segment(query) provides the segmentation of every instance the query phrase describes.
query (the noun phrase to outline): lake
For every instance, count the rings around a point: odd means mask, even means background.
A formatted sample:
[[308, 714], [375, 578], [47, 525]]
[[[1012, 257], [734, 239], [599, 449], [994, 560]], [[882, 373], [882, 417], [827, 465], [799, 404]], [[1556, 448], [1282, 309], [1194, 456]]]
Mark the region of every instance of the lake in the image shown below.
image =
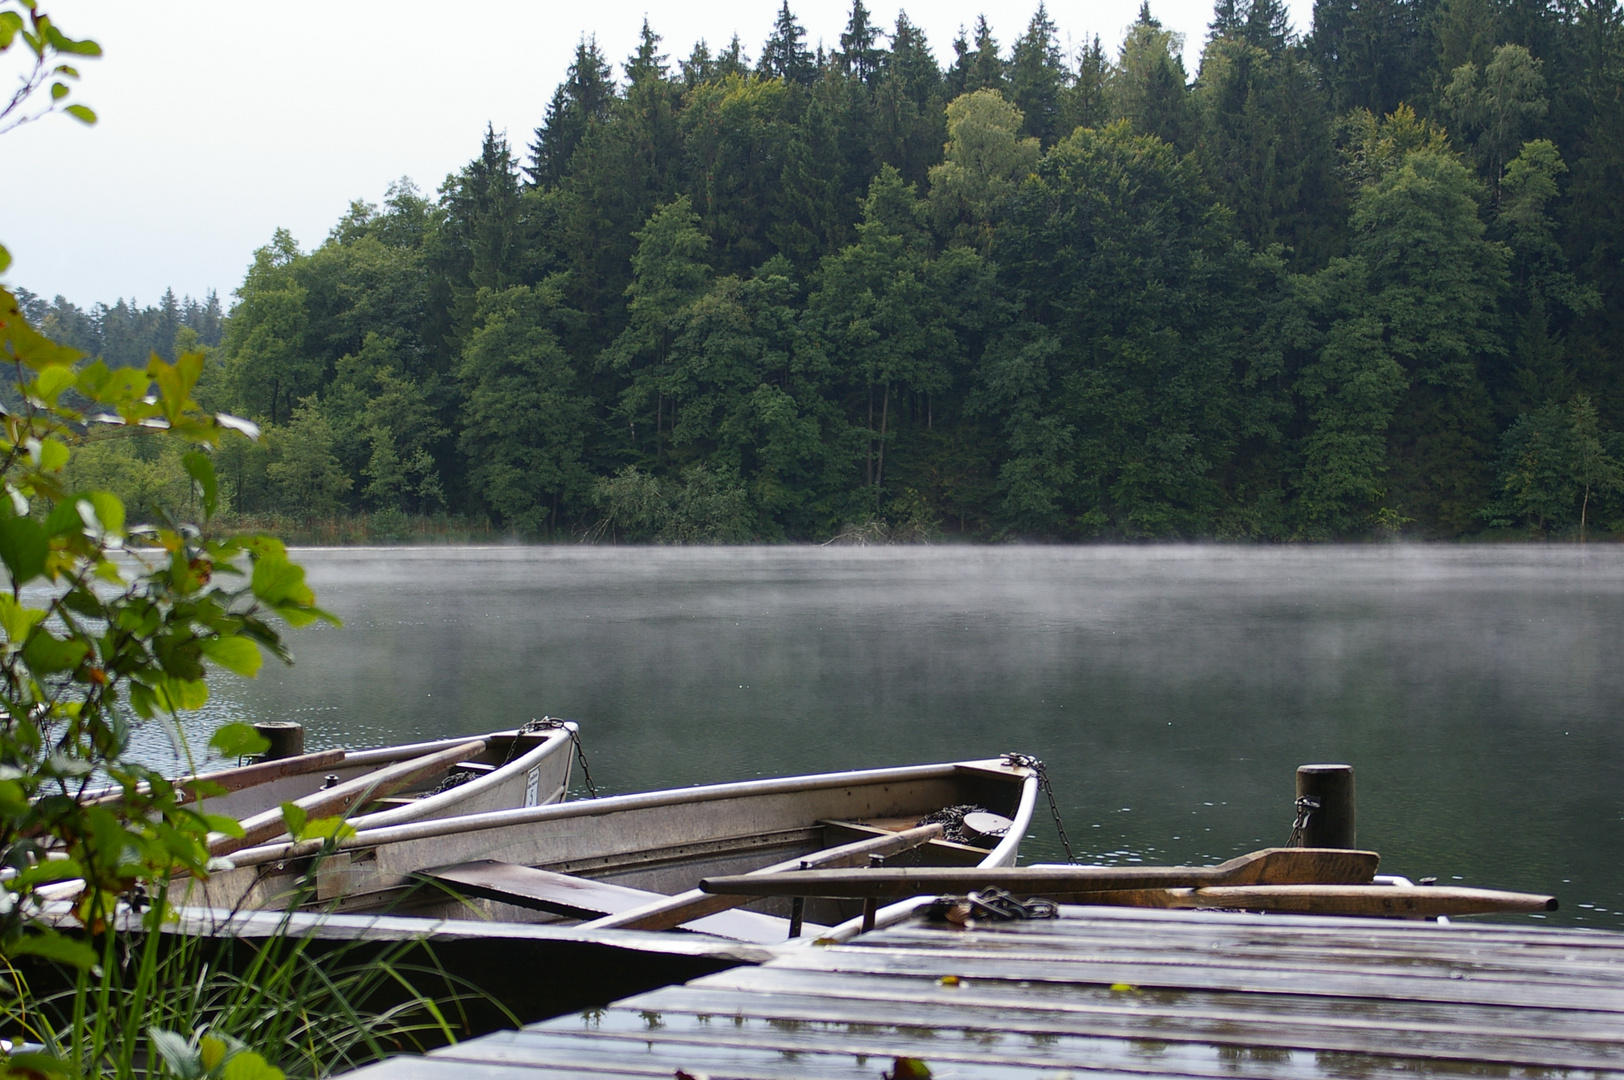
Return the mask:
[[[367, 745], [494, 730], [545, 714], [579, 720], [594, 780], [609, 793], [763, 776], [1024, 753], [1046, 760], [1070, 839], [1083, 861], [1204, 863], [1287, 839], [1296, 765], [1347, 761], [1357, 770], [1360, 845], [1381, 851], [1386, 873], [1558, 894], [1563, 907], [1548, 920], [1624, 929], [1624, 547], [1604, 546], [1347, 546], [719, 548], [512, 547], [300, 550], [320, 600], [347, 625], [291, 633], [298, 664], [246, 681], [222, 675], [199, 727], [230, 719], [303, 721], [311, 748]], [[1029, 859], [1060, 858], [1058, 834], [1045, 811], [1022, 850]]]

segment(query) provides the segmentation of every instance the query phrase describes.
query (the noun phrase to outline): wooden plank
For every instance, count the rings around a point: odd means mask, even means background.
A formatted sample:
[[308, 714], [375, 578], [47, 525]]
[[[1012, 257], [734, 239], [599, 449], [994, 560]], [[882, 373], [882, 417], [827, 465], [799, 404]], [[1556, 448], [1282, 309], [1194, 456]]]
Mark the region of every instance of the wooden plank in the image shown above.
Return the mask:
[[1248, 1015], [1242, 1008], [1218, 1016], [1129, 1007], [1107, 1012], [1041, 1008], [928, 984], [911, 995], [888, 998], [882, 1010], [872, 1001], [815, 993], [721, 991], [696, 985], [658, 990], [619, 1003], [619, 1007], [670, 1015], [677, 1013], [751, 1018], [782, 1023], [837, 1024], [873, 1024], [880, 1015], [886, 1025], [975, 1033], [993, 1031], [1133, 1040], [1153, 1029], [1159, 1041], [1216, 1045], [1243, 1045], [1322, 1052], [1361, 1053], [1379, 1043], [1385, 1054], [1405, 1057], [1569, 1068], [1624, 1069], [1624, 1024], [1578, 1036], [1550, 1034], [1537, 1028], [1517, 1034], [1488, 1028], [1432, 1024], [1395, 1027], [1365, 1021], [1283, 1025], [1269, 1017]]
[[1242, 995], [1219, 991], [1118, 990], [1112, 987], [964, 979], [952, 988], [923, 977], [865, 975], [859, 979], [823, 972], [792, 970], [774, 965], [739, 967], [695, 980], [681, 988], [685, 993], [737, 992], [766, 997], [782, 994], [814, 994], [831, 1000], [860, 1002], [872, 1014], [891, 1002], [940, 996], [1000, 1011], [1032, 1010], [1103, 1017], [1140, 1017], [1150, 1021], [1180, 1019], [1258, 1021], [1276, 1025], [1312, 1027], [1318, 1025], [1377, 1031], [1481, 1031], [1538, 1038], [1590, 1040], [1620, 1037], [1620, 1017], [1615, 1014], [1560, 1010], [1534, 1010], [1515, 1006], [1356, 999], [1326, 999], [1303, 995]]
[[[1305, 916], [1284, 920], [1263, 918], [1254, 913], [1209, 911], [1193, 912], [1062, 905], [1061, 919], [1055, 921], [1061, 933], [1087, 933], [1099, 925], [1133, 926], [1141, 933], [1200, 933], [1223, 927], [1248, 927], [1262, 933], [1275, 932], [1306, 938], [1352, 932], [1400, 937], [1430, 933], [1525, 944], [1538, 947], [1564, 947], [1624, 951], [1624, 933], [1603, 929], [1551, 926], [1532, 924], [1453, 923], [1446, 927], [1335, 916]], [[1012, 932], [1022, 932], [1022, 925], [1012, 925]]]
[[641, 1078], [651, 1076], [670, 1077], [670, 1070], [635, 1069], [630, 1067], [607, 1069], [600, 1067], [575, 1069], [547, 1063], [506, 1063], [502, 1064], [450, 1059], [444, 1060], [431, 1056], [402, 1055], [344, 1074], [346, 1080], [535, 1080], [543, 1069], [549, 1078], [557, 1077], [563, 1080], [598, 1078]]
[[[760, 1021], [724, 1015], [700, 1018], [612, 1009], [594, 1018], [591, 1033], [565, 1034], [552, 1023], [515, 1034], [510, 1040], [491, 1038], [438, 1054], [487, 1062], [527, 1061], [541, 1056], [585, 1063], [593, 1053], [612, 1063], [651, 1058], [693, 1071], [696, 1066], [713, 1075], [758, 1075], [753, 1069], [735, 1071], [741, 1057], [748, 1063], [769, 1054], [794, 1062], [793, 1076], [845, 1075], [833, 1059], [866, 1059], [871, 1077], [898, 1055], [919, 1058], [939, 1076], [999, 1076], [1016, 1069], [1086, 1069], [1091, 1075], [1176, 1076], [1231, 1080], [1238, 1074], [1258, 1080], [1318, 1080], [1328, 1071], [1316, 1052], [1234, 1044], [1167, 1043], [1154, 1029], [1126, 1039], [917, 1026], [874, 1020], [844, 1024]], [[1429, 1059], [1368, 1053], [1358, 1057], [1358, 1075], [1405, 1077], [1429, 1071]]]
[[957, 954], [980, 954], [988, 957], [1063, 953], [1066, 957], [1180, 963], [1204, 953], [1230, 964], [1290, 965], [1308, 970], [1349, 968], [1399, 977], [1430, 974], [1454, 978], [1503, 978], [1535, 983], [1624, 985], [1624, 962], [1563, 962], [1556, 971], [1549, 957], [1524, 958], [1487, 949], [1468, 953], [1427, 954], [1387, 950], [1379, 946], [1339, 948], [1218, 941], [1198, 945], [1154, 939], [1103, 938], [1083, 941], [1027, 935], [1015, 937], [973, 928], [946, 935], [905, 925], [888, 931], [886, 938], [861, 939], [860, 946], [896, 950], [951, 950]]
[[[626, 929], [663, 930], [675, 928], [702, 916], [735, 908], [758, 898], [744, 894], [717, 896], [695, 889], [595, 920], [587, 925], [592, 929], [622, 928]], [[933, 824], [830, 848], [769, 866], [745, 876], [793, 871], [801, 867], [826, 867], [859, 865], [873, 855], [889, 855], [913, 849], [940, 836], [944, 830], [941, 824]], [[815, 936], [829, 928], [807, 924], [802, 930], [806, 935]]]
[[1428, 951], [1448, 947], [1481, 948], [1567, 955], [1585, 954], [1624, 961], [1624, 934], [1597, 930], [1574, 934], [1493, 924], [1461, 923], [1440, 924], [1306, 915], [1285, 920], [1263, 917], [1255, 913], [1208, 911], [1177, 912], [1160, 910], [1062, 906], [1061, 919], [1036, 920], [1008, 929], [1009, 934], [1084, 939], [1102, 936], [1152, 936], [1169, 940], [1289, 940], [1300, 943], [1382, 942], [1387, 947]]
[[1145, 988], [1222, 990], [1251, 993], [1289, 993], [1336, 997], [1382, 997], [1405, 1000], [1517, 1005], [1545, 1009], [1573, 1008], [1624, 1013], [1624, 990], [1591, 986], [1543, 985], [1535, 995], [1522, 981], [1482, 980], [1400, 975], [1391, 971], [1304, 970], [1297, 965], [1274, 965], [1205, 957], [1154, 961], [1036, 954], [992, 957], [941, 950], [890, 951], [875, 948], [853, 949], [833, 946], [794, 952], [774, 962], [780, 965], [827, 971], [1004, 979], [1094, 985], [1123, 984]]
[[[588, 919], [608, 914], [641, 909], [666, 898], [660, 894], [585, 878], [489, 860], [484, 860], [418, 872], [418, 876], [452, 888], [461, 893], [572, 918]], [[781, 942], [788, 938], [788, 920], [749, 911], [726, 911], [691, 921], [690, 926], [696, 930], [732, 939], [762, 943]]]
[[858, 870], [816, 870], [772, 875], [716, 877], [699, 883], [705, 892], [765, 896], [812, 896], [868, 899], [953, 894], [996, 886], [1022, 896], [1062, 895], [1104, 890], [1279, 884], [1359, 884], [1371, 882], [1380, 859], [1376, 853], [1337, 849], [1277, 848], [1262, 850], [1210, 867], [1039, 866], [1000, 868], [917, 867]]

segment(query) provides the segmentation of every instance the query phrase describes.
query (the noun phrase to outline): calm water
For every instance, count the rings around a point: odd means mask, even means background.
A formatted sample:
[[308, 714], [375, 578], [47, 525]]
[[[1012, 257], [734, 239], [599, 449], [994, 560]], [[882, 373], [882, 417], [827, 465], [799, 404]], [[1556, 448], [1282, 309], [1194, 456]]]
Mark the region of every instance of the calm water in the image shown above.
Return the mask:
[[[610, 793], [781, 774], [987, 756], [1015, 749], [1047, 760], [1070, 836], [1085, 860], [1201, 863], [1286, 839], [1297, 763], [1343, 761], [1357, 767], [1360, 844], [1382, 851], [1384, 871], [1558, 894], [1564, 908], [1551, 919], [1624, 929], [1624, 549], [1609, 547], [1190, 548], [641, 549], [576, 547], [301, 551], [321, 601], [348, 624], [293, 634], [298, 664], [248, 681], [221, 679], [205, 719], [300, 719], [312, 746], [366, 745], [490, 730], [546, 713], [580, 720], [595, 780]], [[1023, 850], [1031, 857], [1058, 857], [1057, 833], [1045, 816]]]

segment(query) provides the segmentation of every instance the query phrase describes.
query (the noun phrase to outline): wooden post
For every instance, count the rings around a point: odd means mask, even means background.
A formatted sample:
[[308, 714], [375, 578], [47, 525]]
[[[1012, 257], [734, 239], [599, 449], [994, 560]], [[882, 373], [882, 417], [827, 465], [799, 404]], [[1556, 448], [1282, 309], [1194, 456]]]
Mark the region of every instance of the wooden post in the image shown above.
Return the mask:
[[1314, 848], [1357, 848], [1354, 774], [1352, 766], [1344, 764], [1308, 764], [1299, 766], [1296, 772], [1296, 794], [1299, 800], [1306, 798], [1318, 801], [1318, 807], [1310, 810], [1302, 831], [1300, 846]]
[[305, 732], [301, 723], [285, 722], [263, 722], [254, 724], [255, 731], [268, 740], [270, 745], [259, 760], [267, 761], [299, 756], [305, 753]]

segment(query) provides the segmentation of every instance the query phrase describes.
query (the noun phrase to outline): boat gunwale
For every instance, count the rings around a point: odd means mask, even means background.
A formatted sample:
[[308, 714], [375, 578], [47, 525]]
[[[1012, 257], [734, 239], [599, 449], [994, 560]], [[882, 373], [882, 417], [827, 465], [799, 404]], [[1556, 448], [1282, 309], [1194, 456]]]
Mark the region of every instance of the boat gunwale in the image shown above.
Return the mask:
[[[350, 824], [359, 831], [391, 827], [429, 817], [436, 817], [441, 810], [475, 798], [496, 787], [508, 783], [542, 761], [561, 751], [567, 754], [576, 725], [566, 721], [562, 727], [527, 733], [521, 730], [495, 732], [481, 737], [488, 741], [506, 738], [517, 739], [525, 735], [539, 736], [538, 744], [513, 760], [446, 791], [415, 798], [410, 804], [360, 815], [350, 819]], [[566, 762], [564, 785], [567, 791], [570, 768]], [[346, 758], [346, 766], [355, 763], [352, 755]], [[455, 745], [458, 740], [448, 740], [446, 746]], [[458, 766], [454, 765], [446, 770], [447, 775]]]
[[[749, 780], [636, 793], [421, 821], [360, 831], [337, 842], [336, 851], [351, 851], [405, 841], [424, 840], [446, 835], [538, 823], [558, 819], [597, 817], [630, 810], [834, 788], [851, 785], [863, 786], [945, 778], [964, 771], [981, 772], [1023, 782], [1017, 825], [988, 857], [1000, 855], [1012, 844], [1017, 847], [1025, 833], [1036, 798], [1036, 774], [1025, 766], [1011, 766], [996, 758]], [[241, 868], [303, 857], [320, 852], [329, 841], [307, 840], [246, 848], [232, 855], [233, 866]]]

